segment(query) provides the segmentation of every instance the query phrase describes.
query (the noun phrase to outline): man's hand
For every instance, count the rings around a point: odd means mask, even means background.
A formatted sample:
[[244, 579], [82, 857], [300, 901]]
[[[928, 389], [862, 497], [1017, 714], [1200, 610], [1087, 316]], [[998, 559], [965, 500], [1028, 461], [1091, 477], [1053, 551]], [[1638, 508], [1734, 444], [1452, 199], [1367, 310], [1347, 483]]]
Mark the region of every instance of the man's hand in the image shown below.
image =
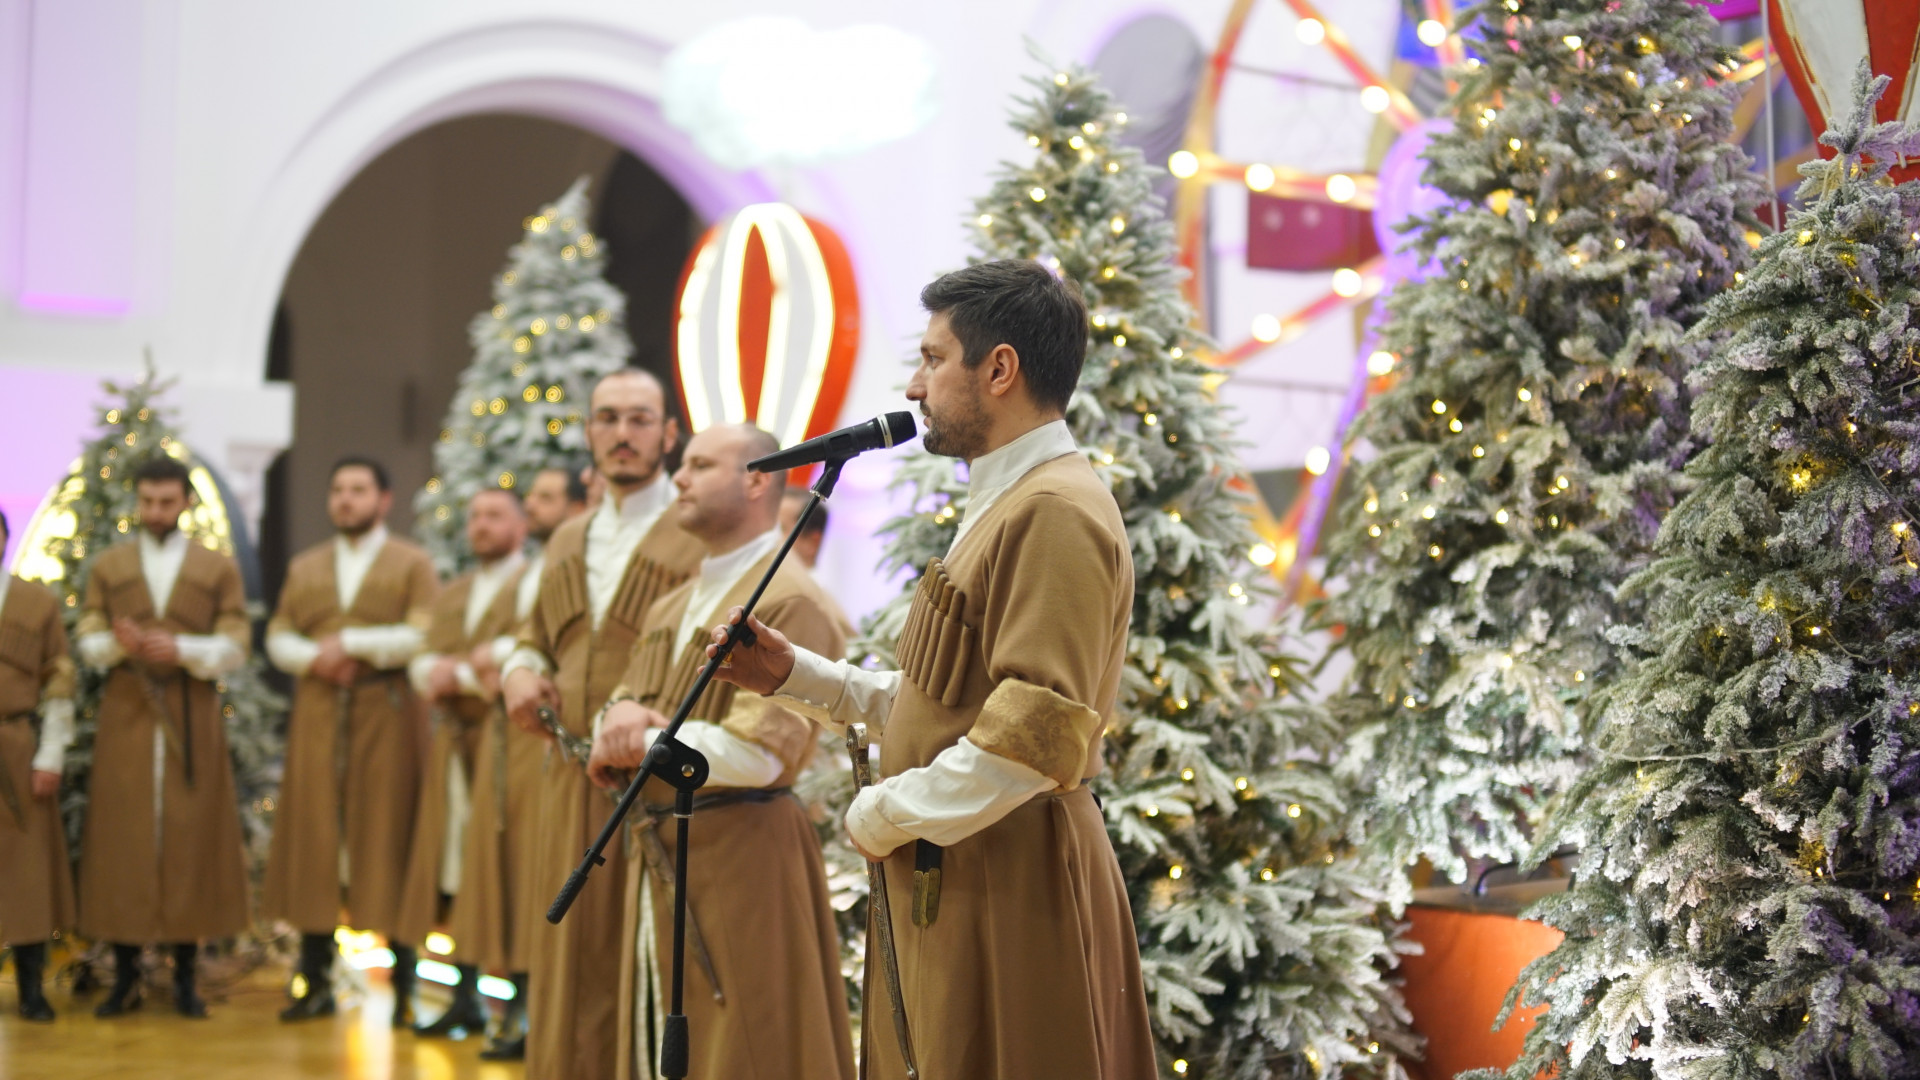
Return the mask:
[[473, 647], [469, 655], [468, 662], [476, 680], [489, 695], [498, 697], [502, 690], [498, 665], [495, 660], [492, 642], [483, 642]]
[[557, 711], [559, 702], [557, 692], [549, 679], [528, 668], [516, 668], [505, 677], [503, 688], [504, 702], [509, 718], [523, 730], [551, 741], [552, 735], [539, 723], [538, 710], [542, 705]]
[[440, 656], [429, 670], [428, 681], [429, 696], [436, 700], [449, 700], [457, 697], [460, 692], [457, 670], [459, 662], [456, 658], [448, 656]]
[[620, 701], [609, 707], [602, 719], [600, 728], [594, 739], [588, 765], [589, 778], [597, 785], [609, 789], [624, 787], [622, 779], [614, 774], [620, 772], [630, 772], [642, 763], [649, 749], [648, 734], [650, 730], [667, 726], [668, 720], [656, 711], [633, 701]]
[[51, 800], [58, 792], [62, 778], [60, 773], [41, 770], [32, 770], [30, 780], [30, 788], [32, 797], [43, 800]]
[[[757, 618], [750, 618], [747, 625], [757, 639], [753, 645], [736, 644], [730, 653], [727, 662], [717, 669], [714, 677], [764, 696], [770, 696], [786, 683], [794, 668], [795, 656], [793, 646], [783, 634], [767, 626]], [[711, 659], [726, 640], [729, 626], [739, 623], [744, 608], [737, 606], [729, 610], [727, 623], [712, 630], [706, 654]]]
[[360, 674], [360, 663], [346, 653], [339, 634], [330, 634], [318, 642], [320, 651], [310, 668], [310, 673], [322, 679], [343, 687], [351, 686]]
[[123, 652], [132, 657], [141, 657], [143, 653], [145, 636], [138, 624], [128, 617], [122, 616], [113, 619], [112, 632]]
[[151, 665], [166, 667], [177, 665], [181, 656], [176, 637], [171, 633], [159, 628], [145, 632], [142, 636], [140, 657]]

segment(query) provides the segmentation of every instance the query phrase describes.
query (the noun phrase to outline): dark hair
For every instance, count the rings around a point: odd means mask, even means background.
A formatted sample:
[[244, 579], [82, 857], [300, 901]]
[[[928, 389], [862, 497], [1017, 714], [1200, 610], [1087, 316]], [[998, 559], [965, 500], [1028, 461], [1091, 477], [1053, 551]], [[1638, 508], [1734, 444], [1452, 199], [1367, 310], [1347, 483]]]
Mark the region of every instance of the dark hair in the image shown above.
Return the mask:
[[[827, 526], [829, 515], [827, 503], [822, 502], [814, 510], [801, 534], [807, 536], [823, 533]], [[787, 487], [783, 494], [783, 498], [795, 498], [804, 500], [810, 496], [806, 488]]]
[[547, 466], [540, 472], [555, 472], [564, 476], [566, 500], [570, 503], [585, 503], [590, 496], [583, 475], [586, 466], [578, 463], [570, 463], [565, 465]]
[[963, 346], [963, 364], [975, 368], [997, 345], [1008, 344], [1016, 353], [1032, 399], [1040, 406], [1064, 411], [1078, 382], [1086, 351], [1089, 330], [1086, 306], [1076, 285], [1033, 260], [1002, 260], [976, 264], [941, 276], [923, 289], [919, 301], [930, 314], [947, 314], [952, 332]]
[[384, 493], [391, 490], [390, 480], [387, 472], [381, 464], [372, 458], [361, 455], [348, 455], [337, 460], [328, 474], [330, 482], [342, 470], [355, 467], [367, 469], [374, 478], [378, 490]]
[[158, 455], [145, 461], [135, 470], [133, 478], [135, 485], [151, 482], [155, 483], [178, 482], [184, 495], [190, 498], [193, 494], [189, 468], [182, 462], [167, 455]]
[[6, 536], [10, 537], [10, 526], [6, 517], [3, 509], [0, 509], [0, 536]]

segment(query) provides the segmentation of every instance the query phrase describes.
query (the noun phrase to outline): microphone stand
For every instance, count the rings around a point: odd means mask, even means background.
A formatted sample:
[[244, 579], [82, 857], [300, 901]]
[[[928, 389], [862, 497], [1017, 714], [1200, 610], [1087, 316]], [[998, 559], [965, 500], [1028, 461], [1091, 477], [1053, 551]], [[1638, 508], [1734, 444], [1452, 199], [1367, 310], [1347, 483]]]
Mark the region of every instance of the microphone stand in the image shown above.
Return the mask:
[[676, 843], [669, 1012], [665, 1023], [660, 1052], [660, 1075], [677, 1080], [688, 1075], [689, 1033], [683, 1008], [684, 958], [687, 920], [688, 838], [695, 791], [705, 783], [710, 768], [703, 755], [675, 738], [685, 720], [737, 643], [752, 647], [756, 637], [747, 626], [751, 613], [818, 506], [830, 497], [848, 456], [825, 459], [820, 476], [810, 488], [810, 498], [763, 577], [745, 603], [739, 622], [729, 625], [726, 638], [706, 664], [661, 735], [656, 738], [597, 837], [550, 906], [545, 918], [556, 925], [564, 918], [594, 867], [605, 864], [604, 850], [614, 838], [649, 776], [657, 777], [675, 790]]

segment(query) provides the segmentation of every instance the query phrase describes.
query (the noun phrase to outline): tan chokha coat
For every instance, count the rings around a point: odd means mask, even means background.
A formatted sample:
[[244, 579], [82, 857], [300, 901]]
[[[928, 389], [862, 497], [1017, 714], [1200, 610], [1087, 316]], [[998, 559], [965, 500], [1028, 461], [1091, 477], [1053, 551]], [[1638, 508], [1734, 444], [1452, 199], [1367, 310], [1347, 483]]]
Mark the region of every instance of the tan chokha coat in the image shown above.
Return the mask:
[[[691, 1040], [689, 1076], [698, 1080], [852, 1080], [854, 1069], [844, 980], [840, 973], [839, 943], [816, 831], [801, 804], [789, 793], [771, 799], [695, 810], [690, 833], [688, 907], [703, 936], [725, 1002], [715, 1000], [713, 985], [688, 947], [684, 999]], [[656, 870], [629, 859], [626, 922], [621, 938], [621, 1080], [656, 1076], [657, 1048], [645, 1035], [641, 1015], [667, 1013], [672, 941], [672, 897]], [[621, 689], [670, 718], [706, 663], [706, 634], [696, 634], [682, 650], [673, 647], [694, 586], [690, 581], [655, 604]], [[784, 767], [771, 788], [788, 789], [813, 756], [819, 731], [811, 721], [766, 699], [717, 681], [710, 683], [688, 718], [707, 721], [770, 752]], [[831, 660], [844, 655], [845, 640], [824, 593], [796, 559], [782, 564], [754, 615], [801, 646]], [[772, 560], [771, 554], [755, 563], [705, 617], [703, 626], [717, 626], [733, 606], [744, 604]], [[639, 967], [641, 875], [653, 876], [649, 895], [657, 974]], [[635, 813], [641, 827], [657, 829], [670, 873], [678, 839], [671, 817], [648, 820]], [[653, 809], [670, 808], [674, 790], [654, 779], [642, 791], [642, 802]], [[699, 796], [723, 795], [731, 789], [709, 785]]]
[[[605, 859], [559, 926], [545, 921], [547, 906], [602, 828], [611, 804], [578, 767], [550, 753], [535, 813], [541, 836], [530, 896], [518, 928], [530, 945], [528, 1076], [580, 1080], [609, 1080], [615, 1074], [623, 885], [626, 869], [624, 844], [610, 844]], [[586, 575], [586, 537], [591, 514], [567, 522], [551, 538], [539, 597], [519, 641], [550, 660], [561, 705], [558, 719], [573, 733], [588, 737], [593, 719], [624, 674], [651, 605], [697, 569], [703, 550], [676, 522], [669, 507], [634, 550], [619, 589], [597, 630], [593, 625]]]
[[[454, 770], [460, 770], [468, 792], [472, 792], [485, 762], [482, 745], [489, 720], [498, 712], [496, 702], [465, 694], [453, 701], [430, 708], [431, 739], [415, 815], [414, 834], [402, 896], [396, 939], [404, 943], [420, 943], [438, 921], [443, 857], [450, 827], [448, 793]], [[433, 605], [424, 651], [464, 659], [474, 646], [513, 630], [512, 593], [520, 573], [509, 576], [470, 636], [465, 629], [466, 606], [474, 584], [473, 574], [462, 575], [439, 593]], [[501, 594], [509, 601], [502, 618]], [[463, 861], [461, 871], [463, 886], [467, 867]]]
[[36, 713], [43, 700], [72, 698], [75, 678], [58, 597], [43, 585], [13, 577], [0, 610], [0, 769], [5, 769], [25, 820], [15, 821], [11, 810], [0, 804], [0, 908], [0, 943], [20, 945], [44, 941], [56, 931], [74, 927], [76, 902], [65, 833], [56, 799], [33, 799], [31, 792], [31, 766], [38, 740]]
[[[494, 707], [482, 728], [475, 760], [470, 822], [464, 839], [461, 888], [449, 916], [449, 932], [456, 942], [456, 959], [494, 971], [523, 972], [529, 967], [525, 934], [516, 932], [525, 909], [537, 898], [531, 868], [542, 837], [532, 817], [544, 776], [545, 742], [508, 721], [502, 709]], [[508, 634], [518, 631], [515, 608], [523, 570], [503, 585], [485, 619]]]
[[[885, 862], [902, 982], [920, 1073], [927, 1080], [985, 1077], [1152, 1080], [1156, 1067], [1128, 894], [1099, 809], [1080, 780], [1100, 771], [1100, 736], [1114, 711], [1134, 593], [1130, 546], [1116, 503], [1083, 457], [1073, 453], [1031, 469], [984, 512], [945, 560], [936, 560], [922, 578], [896, 650], [903, 677], [882, 737], [881, 768], [888, 777], [925, 765], [964, 735], [984, 749], [1019, 760], [1071, 787], [1035, 797], [999, 821], [944, 851], [938, 918], [925, 929], [912, 922], [916, 844], [903, 844]], [[870, 949], [863, 1035], [875, 1080], [905, 1077], [876, 954]]]
[[[264, 886], [263, 915], [286, 920], [303, 933], [331, 933], [344, 917], [348, 926], [394, 937], [427, 738], [424, 714], [401, 668], [370, 673], [349, 690], [311, 675], [298, 679], [288, 728], [286, 762]], [[415, 545], [390, 537], [382, 546], [347, 612], [339, 609], [332, 538], [294, 558], [269, 632], [291, 631], [316, 640], [350, 627], [411, 623], [425, 630], [438, 581], [429, 556]], [[347, 855], [348, 882], [342, 891], [340, 855]]]
[[[177, 667], [155, 668], [129, 657], [110, 669], [99, 707], [79, 877], [80, 931], [92, 939], [134, 944], [189, 942], [238, 934], [250, 924], [250, 905], [242, 832], [218, 686]], [[235, 560], [190, 542], [164, 612], [156, 612], [142, 566], [140, 543], [136, 541], [116, 545], [97, 557], [90, 572], [78, 634], [110, 633], [115, 620], [128, 617], [144, 629], [226, 637], [245, 655], [251, 643], [242, 578]], [[155, 792], [155, 732], [165, 741], [159, 792]], [[183, 755], [191, 752], [194, 779], [188, 784]]]

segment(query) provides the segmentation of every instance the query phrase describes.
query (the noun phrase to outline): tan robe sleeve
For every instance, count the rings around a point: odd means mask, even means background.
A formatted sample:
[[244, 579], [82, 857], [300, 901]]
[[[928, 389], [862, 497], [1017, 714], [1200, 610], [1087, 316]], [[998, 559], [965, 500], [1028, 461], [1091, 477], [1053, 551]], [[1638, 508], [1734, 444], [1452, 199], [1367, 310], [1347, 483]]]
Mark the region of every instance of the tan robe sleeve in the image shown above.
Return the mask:
[[[74, 633], [80, 637], [99, 632], [111, 632], [112, 626], [106, 611], [105, 592], [100, 581], [99, 573], [88, 573], [88, 580], [83, 594], [81, 614]], [[64, 628], [62, 634], [64, 641]]]
[[981, 617], [981, 642], [989, 676], [997, 683], [967, 738], [981, 749], [1022, 763], [1071, 789], [1084, 774], [1088, 746], [1103, 722], [1093, 706], [1108, 658], [1111, 600], [1125, 563], [1115, 539], [1086, 509], [1058, 495], [1040, 494], [1026, 498], [999, 535]]
[[[799, 767], [817, 735], [812, 721], [775, 700], [739, 689], [726, 716], [719, 725], [729, 733], [758, 745], [776, 756], [788, 771]], [[808, 596], [797, 595], [770, 606], [764, 613], [756, 612], [761, 621], [788, 637], [791, 642], [830, 660], [840, 659], [845, 653], [845, 637], [833, 616]]]
[[43, 701], [71, 698], [75, 692], [76, 670], [70, 652], [68, 639], [59, 609], [56, 605], [50, 609], [42, 637], [44, 643], [41, 667], [41, 697]]
[[239, 651], [243, 658], [249, 655], [252, 641], [251, 623], [246, 611], [246, 600], [244, 586], [237, 562], [231, 559], [223, 559], [221, 571], [216, 588], [216, 613], [213, 632], [231, 641]]

